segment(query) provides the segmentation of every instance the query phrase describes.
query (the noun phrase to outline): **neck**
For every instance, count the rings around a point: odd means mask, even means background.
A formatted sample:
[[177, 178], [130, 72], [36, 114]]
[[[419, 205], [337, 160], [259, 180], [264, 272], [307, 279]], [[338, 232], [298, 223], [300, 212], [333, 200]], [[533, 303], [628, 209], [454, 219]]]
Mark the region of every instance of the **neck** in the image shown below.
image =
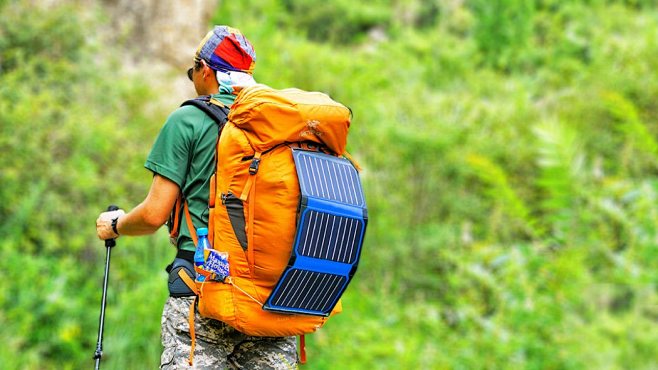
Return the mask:
[[216, 82], [215, 84], [204, 84], [203, 86], [199, 86], [197, 89], [197, 94], [200, 95], [210, 95], [217, 94], [219, 91], [219, 87]]

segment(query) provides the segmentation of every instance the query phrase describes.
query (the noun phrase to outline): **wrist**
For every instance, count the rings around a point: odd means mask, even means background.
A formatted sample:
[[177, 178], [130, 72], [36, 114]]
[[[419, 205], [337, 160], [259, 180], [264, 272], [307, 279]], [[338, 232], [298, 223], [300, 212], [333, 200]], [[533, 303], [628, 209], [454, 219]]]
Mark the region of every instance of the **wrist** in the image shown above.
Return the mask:
[[111, 224], [113, 232], [118, 236], [120, 235], [119, 231], [118, 230], [118, 221], [119, 217], [113, 218]]

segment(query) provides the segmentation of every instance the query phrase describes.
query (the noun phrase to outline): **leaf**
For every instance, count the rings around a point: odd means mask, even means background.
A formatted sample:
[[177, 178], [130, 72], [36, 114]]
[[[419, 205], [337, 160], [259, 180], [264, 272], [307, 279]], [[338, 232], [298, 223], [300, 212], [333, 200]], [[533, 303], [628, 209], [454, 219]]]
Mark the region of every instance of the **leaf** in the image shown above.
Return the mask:
[[509, 184], [507, 175], [503, 169], [484, 156], [473, 154], [469, 154], [465, 161], [470, 165], [477, 177], [488, 186], [487, 194], [489, 198], [501, 204], [508, 216], [522, 223], [524, 230], [532, 236], [538, 236], [542, 234], [541, 229], [537, 227], [537, 221], [531, 217], [528, 207]]

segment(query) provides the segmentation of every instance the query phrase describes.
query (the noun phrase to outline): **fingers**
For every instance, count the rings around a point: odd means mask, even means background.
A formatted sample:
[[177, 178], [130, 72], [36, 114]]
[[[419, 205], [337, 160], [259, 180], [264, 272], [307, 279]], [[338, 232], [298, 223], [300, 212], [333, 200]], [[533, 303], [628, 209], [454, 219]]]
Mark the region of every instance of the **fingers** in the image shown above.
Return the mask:
[[104, 240], [113, 239], [117, 237], [117, 236], [113, 231], [111, 225], [111, 220], [110, 222], [104, 221], [97, 222], [96, 227], [97, 231], [97, 235], [99, 239]]

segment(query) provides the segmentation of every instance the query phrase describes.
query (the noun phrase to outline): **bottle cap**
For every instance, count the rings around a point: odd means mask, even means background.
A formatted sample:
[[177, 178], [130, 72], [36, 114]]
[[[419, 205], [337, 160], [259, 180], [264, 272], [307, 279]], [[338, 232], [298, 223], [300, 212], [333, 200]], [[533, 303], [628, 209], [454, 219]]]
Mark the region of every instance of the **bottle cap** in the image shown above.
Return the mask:
[[197, 236], [207, 236], [208, 234], [208, 229], [206, 228], [197, 228]]

